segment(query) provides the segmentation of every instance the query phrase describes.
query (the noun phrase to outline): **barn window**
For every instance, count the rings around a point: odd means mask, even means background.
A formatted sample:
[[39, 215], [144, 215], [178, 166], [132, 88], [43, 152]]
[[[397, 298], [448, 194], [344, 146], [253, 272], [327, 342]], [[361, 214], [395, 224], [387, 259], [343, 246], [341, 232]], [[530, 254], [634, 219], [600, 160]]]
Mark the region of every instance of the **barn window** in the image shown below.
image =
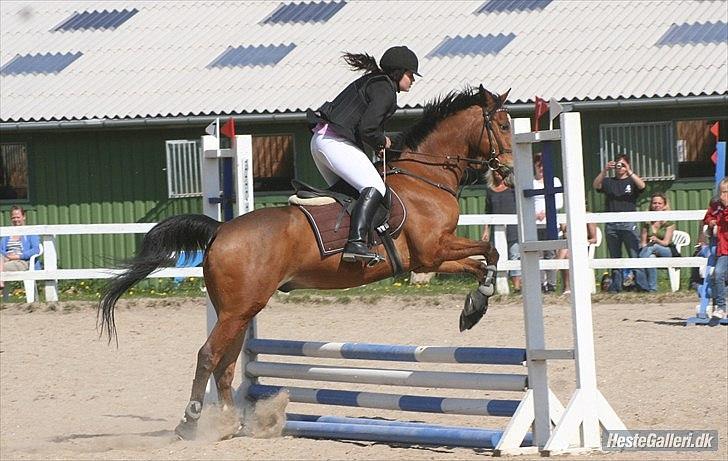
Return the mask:
[[704, 120], [687, 120], [675, 122], [676, 142], [676, 153], [678, 164], [678, 178], [684, 178], [697, 177], [705, 178], [715, 177], [715, 165], [712, 159], [717, 150], [716, 141], [726, 141], [726, 133], [728, 126], [728, 120]]
[[[290, 183], [294, 176], [294, 137], [290, 133], [281, 135], [253, 135], [252, 143], [253, 153], [253, 168], [254, 192], [267, 192], [287, 190], [291, 189]], [[178, 198], [202, 196], [200, 163], [201, 145], [199, 140], [171, 140], [166, 142], [167, 172], [168, 194], [169, 198]]]
[[252, 142], [253, 154], [253, 165], [254, 191], [278, 191], [291, 189], [290, 181], [294, 176], [294, 136], [290, 134], [278, 135], [253, 136]]
[[167, 171], [168, 193], [169, 198], [193, 197], [202, 195], [200, 172], [200, 140], [173, 140], [166, 142], [166, 157]]
[[672, 180], [676, 178], [677, 167], [676, 163], [674, 135], [672, 122], [652, 122], [648, 123], [606, 124], [600, 125], [601, 165], [605, 165], [608, 161], [615, 159], [617, 155], [623, 154], [627, 155], [633, 170], [644, 180]]
[[629, 158], [634, 171], [644, 179], [656, 181], [689, 178], [706, 178], [714, 176], [715, 166], [711, 159], [716, 147], [716, 137], [711, 131], [711, 127], [716, 127], [725, 139], [726, 127], [726, 120], [685, 120], [648, 123], [604, 124], [600, 126], [601, 166], [614, 159], [618, 154], [626, 154]]
[[28, 201], [28, 161], [27, 148], [25, 143], [2, 143], [0, 146], [0, 201]]

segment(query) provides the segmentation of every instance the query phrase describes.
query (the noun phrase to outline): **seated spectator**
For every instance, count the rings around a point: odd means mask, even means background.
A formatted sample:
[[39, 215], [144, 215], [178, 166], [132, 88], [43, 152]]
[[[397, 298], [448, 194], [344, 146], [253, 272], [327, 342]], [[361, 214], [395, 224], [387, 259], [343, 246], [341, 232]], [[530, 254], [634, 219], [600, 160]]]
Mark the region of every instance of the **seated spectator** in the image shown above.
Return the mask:
[[[0, 272], [7, 271], [21, 271], [29, 269], [29, 261], [32, 256], [40, 253], [40, 238], [36, 235], [12, 235], [0, 238]], [[25, 225], [26, 219], [26, 212], [21, 206], [13, 205], [10, 210], [10, 221], [13, 226], [21, 226]], [[36, 269], [40, 269], [40, 262], [36, 260]], [[0, 290], [4, 287], [4, 283], [0, 280]]]
[[[640, 248], [639, 255], [640, 258], [656, 257], [670, 257], [674, 255], [671, 247], [673, 234], [676, 226], [674, 222], [669, 221], [658, 220], [649, 222], [642, 223], [641, 228]], [[639, 290], [653, 292], [657, 291], [657, 268], [634, 269], [635, 277], [635, 282]], [[650, 211], [666, 211], [671, 209], [666, 197], [663, 192], [657, 192], [652, 194], [650, 202]]]

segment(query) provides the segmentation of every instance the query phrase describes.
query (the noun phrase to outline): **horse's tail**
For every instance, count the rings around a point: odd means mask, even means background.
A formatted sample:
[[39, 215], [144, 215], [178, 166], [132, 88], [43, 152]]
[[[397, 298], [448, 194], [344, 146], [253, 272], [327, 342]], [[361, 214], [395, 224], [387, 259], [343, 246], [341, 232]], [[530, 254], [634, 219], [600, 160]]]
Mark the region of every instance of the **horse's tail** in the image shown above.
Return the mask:
[[169, 266], [173, 259], [173, 254], [182, 251], [192, 252], [206, 249], [221, 223], [204, 215], [180, 215], [168, 218], [160, 222], [145, 235], [138, 254], [129, 260], [122, 263], [121, 267], [125, 269], [122, 273], [111, 278], [103, 290], [101, 299], [98, 307], [97, 318], [99, 322], [100, 334], [106, 331], [109, 341], [117, 336], [114, 317], [114, 307], [121, 295], [159, 267]]

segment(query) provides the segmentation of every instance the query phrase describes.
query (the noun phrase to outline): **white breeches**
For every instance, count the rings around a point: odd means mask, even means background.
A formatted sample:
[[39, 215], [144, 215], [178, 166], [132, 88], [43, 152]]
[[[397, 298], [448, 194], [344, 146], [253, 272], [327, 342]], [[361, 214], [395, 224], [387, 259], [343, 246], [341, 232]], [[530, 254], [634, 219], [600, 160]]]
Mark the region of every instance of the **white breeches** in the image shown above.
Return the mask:
[[367, 155], [355, 145], [346, 139], [328, 134], [313, 133], [310, 145], [313, 158], [317, 167], [328, 184], [330, 186], [342, 179], [360, 192], [365, 188], [374, 187], [384, 196], [386, 192], [385, 184]]

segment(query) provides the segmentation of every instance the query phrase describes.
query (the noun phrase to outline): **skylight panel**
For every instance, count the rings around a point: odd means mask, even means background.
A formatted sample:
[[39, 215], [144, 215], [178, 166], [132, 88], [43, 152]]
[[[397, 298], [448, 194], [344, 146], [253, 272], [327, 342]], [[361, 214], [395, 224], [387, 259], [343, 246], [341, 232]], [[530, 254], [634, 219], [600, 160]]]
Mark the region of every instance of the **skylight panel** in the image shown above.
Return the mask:
[[326, 22], [342, 8], [347, 4], [344, 0], [337, 2], [324, 2], [318, 3], [314, 2], [308, 3], [296, 3], [280, 4], [276, 10], [261, 23], [266, 24], [274, 24], [308, 22]]
[[115, 29], [125, 22], [137, 13], [138, 9], [127, 10], [125, 9], [120, 11], [115, 10], [109, 11], [105, 10], [101, 11], [92, 11], [76, 12], [69, 18], [53, 29], [51, 31], [69, 31], [86, 30]]
[[682, 45], [693, 44], [722, 43], [728, 42], [728, 23], [720, 21], [714, 23], [708, 22], [704, 24], [700, 23], [694, 23], [672, 24], [668, 30], [656, 43], [657, 46]]
[[529, 11], [542, 10], [553, 0], [489, 0], [480, 7], [475, 13], [480, 14], [506, 12]]
[[440, 44], [427, 55], [429, 57], [440, 57], [470, 55], [478, 55], [497, 54], [516, 37], [512, 32], [507, 35], [500, 34], [496, 35], [489, 34], [485, 36], [481, 35], [473, 36], [468, 35], [464, 36], [446, 37]]
[[84, 54], [80, 52], [75, 53], [64, 53], [28, 55], [21, 56], [17, 55], [7, 63], [0, 68], [0, 75], [42, 74], [50, 74], [60, 72]]
[[270, 45], [248, 46], [230, 47], [213, 61], [208, 67], [221, 67], [270, 66], [274, 65], [279, 62], [297, 46], [293, 43], [286, 45]]

